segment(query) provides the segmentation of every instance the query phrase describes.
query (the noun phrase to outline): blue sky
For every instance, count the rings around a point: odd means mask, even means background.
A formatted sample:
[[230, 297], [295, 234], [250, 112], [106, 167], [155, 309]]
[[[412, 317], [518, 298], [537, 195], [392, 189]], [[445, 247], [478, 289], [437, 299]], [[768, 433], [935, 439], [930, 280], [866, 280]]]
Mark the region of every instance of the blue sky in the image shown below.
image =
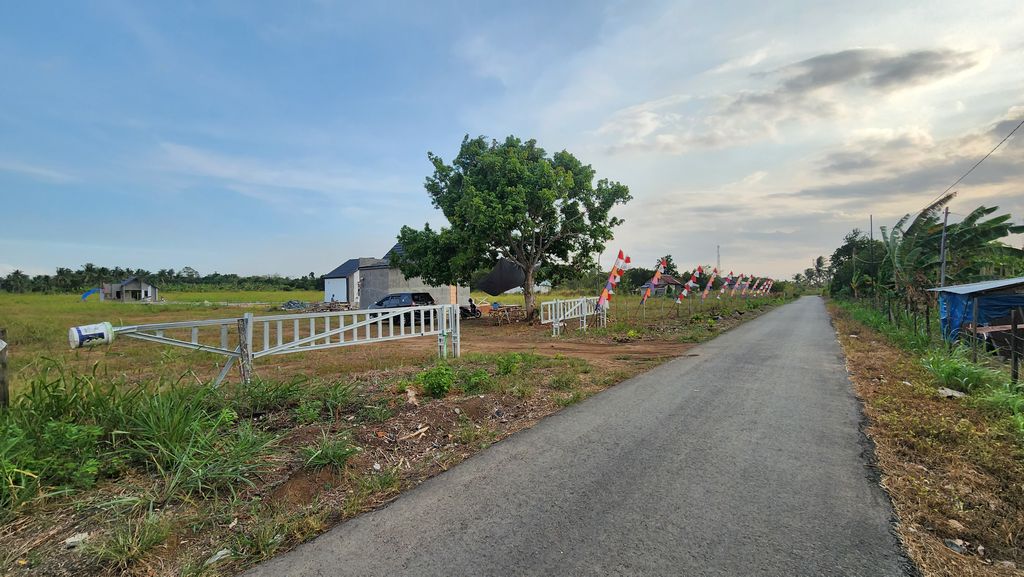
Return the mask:
[[[809, 4], [744, 2], [715, 5], [677, 2], [427, 3], [112, 2], [11, 3], [0, 22], [0, 192], [5, 217], [0, 225], [0, 275], [16, 267], [35, 274], [85, 263], [243, 273], [322, 274], [351, 256], [382, 256], [403, 224], [444, 223], [423, 192], [428, 150], [450, 159], [464, 134], [535, 138], [550, 151], [568, 149], [607, 177], [629, 184], [634, 196], [608, 253], [624, 248], [640, 263], [671, 252], [679, 263], [711, 262], [720, 243], [724, 269], [789, 277], [818, 254], [828, 254], [851, 227], [888, 223], [928, 202], [1024, 117], [1024, 8], [1019, 2], [988, 2], [979, 7], [958, 2]], [[962, 186], [952, 210], [963, 214], [983, 202], [1024, 214], [1024, 148], [1018, 135]]]

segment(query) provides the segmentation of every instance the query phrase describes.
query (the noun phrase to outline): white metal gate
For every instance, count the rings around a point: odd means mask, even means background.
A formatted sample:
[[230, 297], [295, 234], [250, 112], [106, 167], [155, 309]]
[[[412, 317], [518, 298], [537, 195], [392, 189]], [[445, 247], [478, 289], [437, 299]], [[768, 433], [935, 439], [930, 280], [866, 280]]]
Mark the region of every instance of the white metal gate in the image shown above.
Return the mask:
[[[238, 359], [243, 382], [250, 382], [253, 360], [261, 357], [437, 335], [439, 357], [460, 356], [460, 317], [457, 305], [447, 304], [398, 308], [257, 316], [247, 313], [241, 317], [112, 327], [111, 334], [107, 338], [85, 339], [79, 341], [83, 347], [112, 342], [117, 335], [226, 356], [225, 364], [215, 383], [222, 381], [233, 363]], [[72, 336], [77, 331], [84, 327], [71, 328]]]
[[599, 327], [605, 327], [607, 322], [607, 315], [606, 310], [597, 310], [598, 297], [583, 297], [576, 299], [547, 301], [541, 303], [541, 324], [552, 324], [552, 335], [557, 336], [561, 334], [562, 328], [568, 320], [579, 319], [579, 329], [585, 332], [588, 326], [588, 317], [595, 316]]

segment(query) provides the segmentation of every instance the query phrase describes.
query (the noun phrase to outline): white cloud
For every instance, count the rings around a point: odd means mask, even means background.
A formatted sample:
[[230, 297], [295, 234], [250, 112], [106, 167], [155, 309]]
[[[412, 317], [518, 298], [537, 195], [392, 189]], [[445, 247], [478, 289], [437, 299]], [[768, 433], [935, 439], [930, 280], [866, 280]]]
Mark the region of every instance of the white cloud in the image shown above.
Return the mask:
[[165, 142], [160, 145], [159, 167], [173, 173], [213, 179], [236, 191], [251, 197], [267, 201], [290, 201], [297, 192], [311, 192], [328, 198], [355, 200], [368, 193], [400, 194], [416, 190], [417, 186], [396, 177], [361, 174], [353, 170], [322, 166], [322, 161], [317, 163], [307, 160], [274, 163], [254, 158], [226, 155], [175, 143]]
[[6, 172], [18, 174], [30, 177], [37, 180], [54, 183], [61, 183], [70, 182], [75, 180], [74, 176], [64, 171], [42, 166], [11, 160], [0, 160], [0, 172]]
[[713, 74], [720, 74], [753, 67], [764, 61], [768, 55], [768, 48], [761, 48], [737, 58], [729, 60], [709, 71]]

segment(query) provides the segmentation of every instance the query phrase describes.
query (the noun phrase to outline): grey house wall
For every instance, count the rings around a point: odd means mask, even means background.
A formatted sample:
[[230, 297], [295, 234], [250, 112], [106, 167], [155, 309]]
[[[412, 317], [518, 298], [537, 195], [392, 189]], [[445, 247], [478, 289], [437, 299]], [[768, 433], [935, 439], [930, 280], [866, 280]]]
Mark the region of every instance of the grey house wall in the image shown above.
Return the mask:
[[[361, 282], [359, 308], [366, 308], [390, 293], [409, 292], [425, 292], [431, 294], [437, 304], [451, 304], [451, 293], [449, 285], [438, 287], [427, 285], [421, 277], [406, 279], [398, 268], [375, 267], [359, 270]], [[458, 304], [467, 304], [470, 294], [468, 286], [460, 286], [456, 289]]]

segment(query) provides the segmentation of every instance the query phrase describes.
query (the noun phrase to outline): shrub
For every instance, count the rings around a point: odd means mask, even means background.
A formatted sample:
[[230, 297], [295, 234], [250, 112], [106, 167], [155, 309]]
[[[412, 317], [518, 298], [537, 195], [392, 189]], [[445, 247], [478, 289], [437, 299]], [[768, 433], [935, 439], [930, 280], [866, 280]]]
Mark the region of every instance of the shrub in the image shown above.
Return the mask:
[[454, 384], [456, 378], [455, 373], [451, 367], [445, 363], [439, 363], [433, 367], [419, 374], [419, 380], [423, 388], [424, 392], [435, 398], [440, 398], [445, 396], [450, 390]]
[[522, 356], [518, 353], [506, 353], [497, 357], [496, 362], [498, 373], [504, 375], [518, 374], [520, 370], [523, 361]]
[[53, 484], [60, 486], [87, 488], [94, 484], [99, 474], [101, 466], [99, 444], [103, 429], [94, 425], [83, 425], [58, 421], [51, 421], [45, 425], [40, 441], [36, 447], [35, 459], [38, 475]]
[[470, 371], [464, 369], [460, 371], [459, 376], [460, 386], [463, 391], [468, 394], [474, 394], [491, 390], [493, 389], [495, 384], [493, 379], [489, 373], [483, 369], [478, 369]]

